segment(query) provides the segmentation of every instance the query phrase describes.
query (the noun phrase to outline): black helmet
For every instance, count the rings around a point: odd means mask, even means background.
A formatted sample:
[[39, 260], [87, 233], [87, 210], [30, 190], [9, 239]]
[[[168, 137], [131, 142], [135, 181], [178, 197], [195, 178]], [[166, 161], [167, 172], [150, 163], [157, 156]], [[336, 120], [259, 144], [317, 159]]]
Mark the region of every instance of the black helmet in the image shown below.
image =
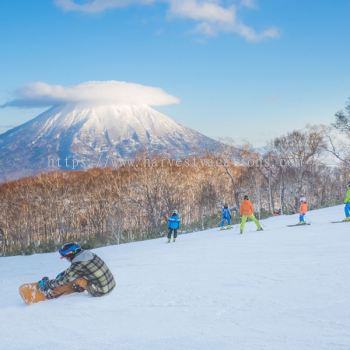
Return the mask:
[[228, 208], [228, 204], [225, 203], [224, 206], [225, 210], [226, 209]]
[[74, 242], [71, 242], [64, 244], [59, 250], [61, 257], [65, 257], [72, 258], [82, 251], [82, 249], [79, 243]]
[[248, 195], [244, 195], [244, 199], [247, 200], [249, 199]]

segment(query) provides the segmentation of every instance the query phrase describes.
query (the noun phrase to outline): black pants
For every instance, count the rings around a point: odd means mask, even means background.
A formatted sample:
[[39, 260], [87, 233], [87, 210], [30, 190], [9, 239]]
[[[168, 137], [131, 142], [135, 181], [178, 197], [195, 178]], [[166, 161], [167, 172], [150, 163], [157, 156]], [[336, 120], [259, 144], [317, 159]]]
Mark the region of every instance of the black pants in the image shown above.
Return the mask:
[[174, 233], [174, 237], [176, 240], [177, 236], [177, 229], [169, 229], [169, 231], [167, 237], [169, 239], [171, 238], [172, 232]]

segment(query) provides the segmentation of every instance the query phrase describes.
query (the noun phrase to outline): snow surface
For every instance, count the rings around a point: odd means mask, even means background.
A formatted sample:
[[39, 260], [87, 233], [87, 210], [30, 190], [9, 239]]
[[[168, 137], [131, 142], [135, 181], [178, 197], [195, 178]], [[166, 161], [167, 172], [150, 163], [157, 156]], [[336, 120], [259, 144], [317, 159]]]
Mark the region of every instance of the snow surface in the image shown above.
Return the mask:
[[297, 216], [274, 217], [262, 222], [266, 231], [256, 232], [253, 224], [249, 223], [244, 234], [239, 236], [237, 225], [232, 230], [222, 231], [215, 229], [180, 236], [175, 244], [165, 244], [165, 239], [160, 239], [103, 248], [95, 250], [109, 265], [116, 277], [117, 287], [110, 295], [100, 298], [93, 298], [84, 293], [72, 295], [30, 306], [24, 305], [16, 290], [21, 283], [35, 281], [46, 275], [53, 277], [68, 265], [55, 254], [46, 254], [0, 258], [0, 348], [10, 350], [54, 349], [77, 350], [81, 349], [196, 350], [218, 349], [223, 350], [308, 350], [346, 350], [350, 349], [350, 282], [349, 277], [350, 223], [330, 224], [330, 220], [342, 219], [342, 206], [310, 212], [307, 217], [313, 225], [302, 227], [285, 227], [297, 220]]

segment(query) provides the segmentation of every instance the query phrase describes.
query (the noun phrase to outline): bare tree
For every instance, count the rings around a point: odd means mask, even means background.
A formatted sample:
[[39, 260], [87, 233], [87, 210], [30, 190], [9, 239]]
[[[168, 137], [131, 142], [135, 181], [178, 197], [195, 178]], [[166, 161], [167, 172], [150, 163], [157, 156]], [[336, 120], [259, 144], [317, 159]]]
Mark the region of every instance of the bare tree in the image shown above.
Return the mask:
[[286, 172], [291, 176], [295, 178], [295, 187], [291, 188], [295, 201], [295, 208], [298, 208], [299, 197], [305, 193], [305, 182], [306, 178], [314, 169], [318, 164], [319, 158], [324, 148], [324, 139], [322, 133], [317, 130], [311, 129], [306, 132], [296, 131], [289, 133], [285, 136], [274, 139], [274, 149], [285, 166], [284, 176]]

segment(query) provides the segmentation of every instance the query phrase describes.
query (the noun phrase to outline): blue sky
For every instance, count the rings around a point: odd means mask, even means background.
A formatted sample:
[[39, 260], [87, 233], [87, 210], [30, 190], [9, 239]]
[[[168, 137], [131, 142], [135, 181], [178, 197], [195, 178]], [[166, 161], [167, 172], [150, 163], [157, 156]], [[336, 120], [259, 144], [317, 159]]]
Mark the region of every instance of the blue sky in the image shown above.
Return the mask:
[[[181, 100], [179, 104], [156, 107], [183, 124], [212, 137], [230, 137], [239, 141], [245, 139], [256, 145], [261, 145], [272, 138], [295, 128], [300, 129], [307, 124], [330, 123], [336, 111], [343, 108], [350, 93], [350, 0], [105, 0], [86, 1], [80, 0], [5, 0], [0, 2], [0, 105], [11, 100], [16, 89], [36, 81], [70, 86], [93, 80], [116, 80], [158, 87]], [[37, 115], [44, 108], [1, 108], [0, 113], [0, 129], [20, 124]]]

